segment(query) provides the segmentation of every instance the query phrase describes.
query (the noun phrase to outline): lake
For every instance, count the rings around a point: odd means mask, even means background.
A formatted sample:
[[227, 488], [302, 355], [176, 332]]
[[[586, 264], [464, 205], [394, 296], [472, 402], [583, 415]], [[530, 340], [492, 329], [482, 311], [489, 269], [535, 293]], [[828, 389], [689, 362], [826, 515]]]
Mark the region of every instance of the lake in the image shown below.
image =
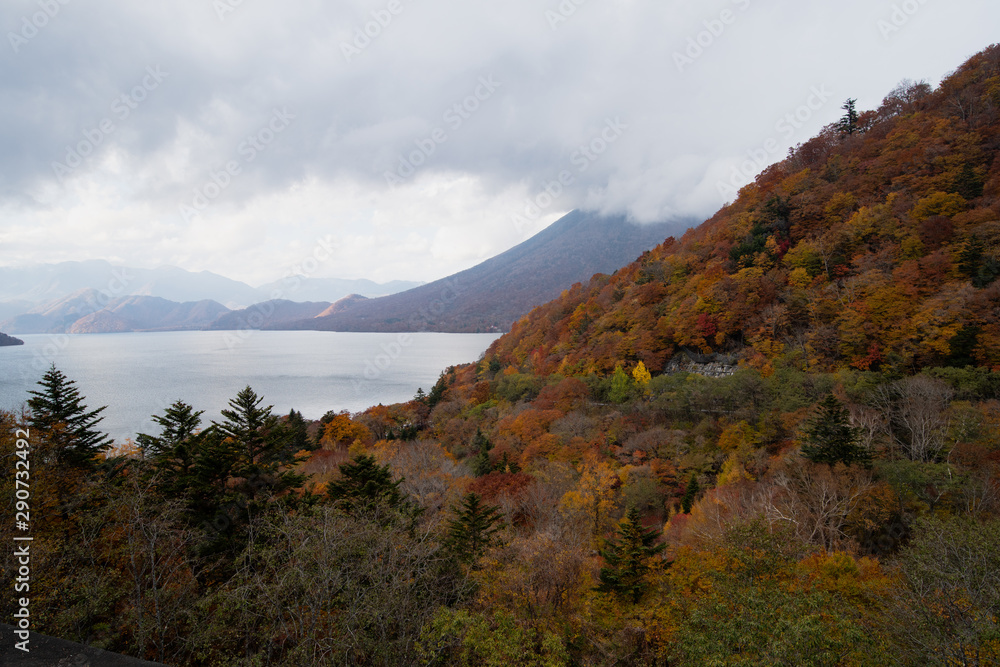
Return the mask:
[[140, 432], [157, 433], [159, 428], [149, 419], [179, 398], [204, 412], [204, 423], [220, 418], [220, 412], [242, 387], [249, 385], [282, 415], [295, 408], [308, 419], [317, 419], [329, 410], [358, 412], [379, 403], [388, 404], [410, 400], [420, 387], [427, 393], [447, 366], [477, 361], [498, 335], [423, 333], [411, 334], [259, 331], [181, 332], [68, 335], [20, 335], [24, 346], [0, 347], [0, 409], [19, 410], [51, 363], [76, 383], [89, 409], [107, 404], [101, 428], [120, 442]]

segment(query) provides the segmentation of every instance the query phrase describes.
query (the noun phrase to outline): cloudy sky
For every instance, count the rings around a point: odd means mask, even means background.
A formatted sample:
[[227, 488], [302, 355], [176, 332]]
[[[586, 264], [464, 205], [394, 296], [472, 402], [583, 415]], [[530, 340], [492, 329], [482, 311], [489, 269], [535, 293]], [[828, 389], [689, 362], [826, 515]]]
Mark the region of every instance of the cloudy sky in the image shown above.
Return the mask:
[[7, 265], [99, 258], [134, 266], [176, 265], [190, 270], [210, 270], [255, 284], [281, 278], [315, 254], [325, 258], [314, 275], [351, 278], [429, 280], [469, 267], [512, 246], [576, 206], [629, 214], [637, 220], [705, 218], [727, 200], [720, 183], [748, 181], [756, 164], [770, 163], [838, 117], [845, 97], [856, 97], [860, 108], [873, 108], [903, 78], [933, 83], [999, 37], [1000, 5], [994, 0], [847, 0], [835, 3], [766, 0], [358, 0], [277, 2], [265, 0], [0, 0], [4, 41], [0, 55], [0, 263]]

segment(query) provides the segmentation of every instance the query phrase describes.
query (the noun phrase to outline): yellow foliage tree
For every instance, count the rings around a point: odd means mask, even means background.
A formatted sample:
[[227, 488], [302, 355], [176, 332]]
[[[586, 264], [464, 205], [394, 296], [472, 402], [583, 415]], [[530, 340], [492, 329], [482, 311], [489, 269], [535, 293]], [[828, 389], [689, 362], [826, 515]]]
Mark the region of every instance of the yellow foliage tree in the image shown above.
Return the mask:
[[349, 413], [341, 412], [335, 416], [324, 428], [323, 436], [320, 442], [324, 449], [331, 450], [339, 447], [348, 448], [356, 442], [366, 442], [372, 439], [370, 431], [362, 424], [352, 421]]
[[618, 505], [621, 482], [618, 474], [607, 462], [593, 463], [581, 463], [581, 476], [576, 488], [565, 493], [560, 501], [559, 510], [568, 519], [590, 527], [592, 539], [596, 542], [599, 537], [613, 526]]
[[651, 381], [651, 375], [642, 361], [639, 361], [637, 365], [632, 371], [632, 375], [637, 386], [644, 387]]
[[718, 444], [719, 448], [725, 451], [733, 451], [755, 445], [757, 440], [757, 435], [752, 427], [745, 421], [740, 421], [735, 423], [725, 426], [720, 436]]

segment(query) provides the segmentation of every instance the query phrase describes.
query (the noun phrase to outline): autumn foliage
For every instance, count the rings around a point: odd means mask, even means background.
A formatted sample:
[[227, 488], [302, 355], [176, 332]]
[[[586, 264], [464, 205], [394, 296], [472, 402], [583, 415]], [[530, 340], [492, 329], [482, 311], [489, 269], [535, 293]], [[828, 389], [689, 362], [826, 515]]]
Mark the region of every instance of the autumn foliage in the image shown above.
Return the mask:
[[909, 369], [954, 363], [1000, 368], [1000, 285], [1000, 162], [994, 159], [1000, 146], [1000, 48], [992, 47], [968, 61], [933, 91], [925, 84], [902, 83], [878, 109], [864, 114], [863, 131], [845, 137], [832, 126], [765, 171], [714, 217], [675, 240], [671, 238], [612, 276], [598, 275], [524, 317], [490, 350], [503, 364], [540, 374], [610, 373], [618, 363], [660, 371], [678, 349], [735, 354], [754, 367], [765, 369], [780, 355], [794, 354], [805, 368], [828, 370], [845, 367]]

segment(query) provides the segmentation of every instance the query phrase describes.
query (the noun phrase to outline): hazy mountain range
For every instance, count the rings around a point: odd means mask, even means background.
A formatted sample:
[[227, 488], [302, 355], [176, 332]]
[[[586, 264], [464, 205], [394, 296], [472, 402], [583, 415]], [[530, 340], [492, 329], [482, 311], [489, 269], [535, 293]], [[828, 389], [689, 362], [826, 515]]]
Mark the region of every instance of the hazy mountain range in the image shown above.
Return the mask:
[[397, 281], [381, 284], [365, 279], [357, 280], [295, 276], [256, 287], [206, 271], [194, 272], [168, 266], [151, 269], [140, 269], [115, 265], [103, 260], [91, 260], [19, 267], [0, 267], [0, 320], [7, 319], [87, 289], [96, 290], [104, 294], [106, 303], [123, 296], [152, 296], [178, 302], [213, 300], [229, 308], [243, 308], [269, 299], [280, 298], [297, 301], [322, 301], [333, 302], [349, 294], [356, 293], [374, 297], [390, 294], [418, 286], [420, 282]]
[[310, 329], [336, 331], [425, 331], [474, 332], [504, 331], [533, 308], [558, 296], [563, 290], [598, 273], [611, 273], [660, 243], [678, 225], [656, 224], [636, 225], [617, 217], [606, 217], [574, 211], [521, 244], [470, 269], [425, 285], [402, 281], [380, 284], [365, 280], [298, 278], [255, 287], [208, 272], [193, 273], [169, 266], [150, 270], [116, 266], [104, 261], [69, 262], [14, 269], [0, 267], [0, 330], [13, 334], [50, 333], [111, 333], [141, 331], [266, 329]]

